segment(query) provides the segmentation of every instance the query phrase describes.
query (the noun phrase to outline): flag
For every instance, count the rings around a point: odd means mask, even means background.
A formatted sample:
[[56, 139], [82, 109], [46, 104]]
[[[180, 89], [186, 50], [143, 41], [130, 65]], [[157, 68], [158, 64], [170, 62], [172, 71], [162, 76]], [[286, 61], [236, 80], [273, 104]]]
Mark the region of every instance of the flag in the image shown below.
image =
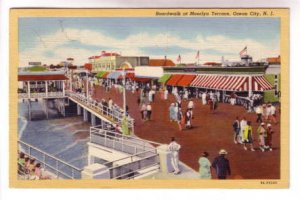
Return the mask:
[[199, 59], [200, 57], [200, 51], [198, 50], [196, 55], [195, 58], [195, 59]]
[[239, 54], [241, 55], [239, 56], [245, 55], [243, 54], [247, 53], [247, 45], [245, 48], [241, 50]]
[[179, 54], [177, 58], [177, 62], [181, 62], [181, 55]]

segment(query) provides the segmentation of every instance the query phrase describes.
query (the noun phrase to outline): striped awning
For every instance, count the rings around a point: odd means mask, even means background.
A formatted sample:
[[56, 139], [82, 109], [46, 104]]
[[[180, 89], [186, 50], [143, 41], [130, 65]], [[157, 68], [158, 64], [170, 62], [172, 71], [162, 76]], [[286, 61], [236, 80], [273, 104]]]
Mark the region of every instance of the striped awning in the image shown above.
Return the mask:
[[176, 75], [172, 75], [170, 79], [168, 80], [166, 84], [172, 86], [176, 86], [179, 81], [183, 76], [184, 75], [180, 75], [178, 74]]
[[196, 75], [183, 75], [183, 77], [178, 81], [177, 86], [180, 86], [185, 87], [189, 86], [191, 82], [195, 79]]
[[[193, 87], [197, 87], [202, 88], [219, 90], [230, 91], [248, 91], [250, 88], [249, 82], [250, 78], [249, 76], [229, 75], [198, 75], [193, 81], [190, 85]], [[251, 84], [252, 91], [260, 91], [271, 90], [273, 87], [266, 79], [264, 76], [252, 76], [251, 79], [252, 79]]]

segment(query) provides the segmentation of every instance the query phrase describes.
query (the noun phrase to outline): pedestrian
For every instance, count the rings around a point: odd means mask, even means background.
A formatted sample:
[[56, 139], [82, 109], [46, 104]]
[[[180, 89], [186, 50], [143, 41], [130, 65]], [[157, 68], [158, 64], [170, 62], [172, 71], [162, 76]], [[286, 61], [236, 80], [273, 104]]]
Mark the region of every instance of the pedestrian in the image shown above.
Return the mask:
[[244, 130], [247, 125], [247, 121], [245, 117], [244, 116], [240, 122], [240, 137], [242, 142], [244, 140], [243, 137]]
[[180, 145], [176, 142], [175, 137], [173, 137], [171, 138], [171, 142], [168, 146], [168, 149], [171, 153], [171, 162], [174, 170], [173, 171], [174, 174], [176, 175], [180, 173], [179, 164], [179, 151], [181, 147], [181, 145]]
[[259, 142], [259, 148], [260, 148], [262, 152], [264, 152], [266, 148], [265, 143], [266, 132], [265, 127], [265, 123], [261, 123], [257, 129], [258, 138]]
[[192, 116], [191, 113], [190, 109], [187, 109], [185, 116], [185, 127], [188, 129], [192, 128], [191, 121]]
[[268, 119], [267, 107], [266, 104], [263, 104], [262, 106], [263, 110], [262, 115], [264, 120], [267, 121]]
[[274, 133], [273, 128], [272, 130], [272, 126], [271, 124], [267, 124], [267, 128], [265, 142], [266, 147], [270, 150], [268, 151], [272, 151], [272, 136]]
[[240, 133], [240, 128], [241, 130], [240, 125], [239, 118], [237, 115], [235, 122], [234, 120], [232, 127], [233, 125], [234, 137], [234, 143], [236, 144], [241, 142]]
[[175, 113], [177, 113], [177, 120], [176, 120], [178, 124], [179, 131], [182, 131], [182, 126], [185, 122], [184, 123], [185, 120], [183, 115], [181, 109], [177, 107], [175, 107], [175, 111], [176, 109], [176, 108], [179, 110]]
[[146, 105], [144, 102], [141, 106], [140, 113], [141, 111], [141, 116], [142, 120], [146, 120], [146, 116], [145, 113], [146, 109]]
[[176, 121], [176, 119], [175, 106], [174, 105], [176, 104], [172, 103], [171, 104], [169, 108], [169, 117], [171, 122], [174, 121]]
[[146, 108], [147, 112], [147, 120], [151, 120], [152, 108], [151, 104], [149, 102]]
[[167, 100], [168, 98], [168, 91], [165, 87], [164, 94], [164, 99]]
[[198, 161], [199, 165], [199, 175], [200, 179], [211, 179], [211, 164], [208, 158], [209, 155], [208, 152], [203, 152], [201, 157], [200, 157]]
[[229, 160], [226, 158], [225, 157], [226, 153], [227, 155], [227, 151], [223, 149], [222, 148], [219, 152], [219, 156], [215, 158], [212, 164], [212, 166], [216, 171], [216, 172], [218, 179], [226, 179], [228, 175], [229, 177], [231, 174], [231, 172]]
[[203, 94], [202, 92], [202, 104], [205, 105], [207, 104], [207, 100], [206, 99], [207, 95], [205, 91]]
[[250, 144], [249, 145], [251, 149], [251, 151], [255, 151], [255, 149], [253, 147], [253, 134], [252, 130], [251, 121], [248, 121], [246, 126], [244, 127], [243, 132], [243, 137], [244, 149], [247, 150], [247, 148], [246, 144]]
[[188, 106], [187, 106], [191, 113], [191, 116], [193, 120], [194, 118], [193, 112], [194, 106], [194, 102], [190, 99], [188, 103]]
[[277, 124], [276, 115], [276, 107], [274, 105], [270, 104], [269, 105], [270, 109], [270, 113], [269, 118], [268, 117], [269, 122]]
[[183, 99], [186, 100], [188, 99], [188, 91], [186, 89], [184, 92]]
[[263, 109], [261, 105], [258, 105], [255, 110], [257, 117], [257, 118], [256, 122], [258, 123], [262, 123], [263, 122], [262, 117]]

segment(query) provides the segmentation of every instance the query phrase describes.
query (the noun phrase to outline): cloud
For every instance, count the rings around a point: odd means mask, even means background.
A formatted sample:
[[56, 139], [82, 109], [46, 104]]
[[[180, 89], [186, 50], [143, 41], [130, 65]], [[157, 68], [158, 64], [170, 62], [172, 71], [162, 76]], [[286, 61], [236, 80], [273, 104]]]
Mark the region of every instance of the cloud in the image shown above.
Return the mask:
[[[231, 38], [220, 34], [203, 37], [200, 33], [196, 38], [185, 39], [177, 35], [170, 33], [151, 34], [147, 32], [142, 32], [130, 35], [124, 39], [115, 38], [96, 31], [85, 29], [69, 29], [59, 30], [51, 34], [41, 36], [43, 45], [38, 38], [35, 42], [35, 46], [26, 49], [20, 53], [20, 66], [27, 65], [29, 61], [41, 61], [42, 63], [55, 64], [69, 57], [75, 58], [74, 64], [81, 65], [88, 61], [88, 57], [95, 55], [99, 55], [102, 50], [117, 52], [121, 52], [125, 56], [149, 56], [155, 58], [159, 57], [161, 58], [166, 55], [157, 56], [156, 49], [177, 47], [178, 53], [166, 56], [175, 61], [179, 53], [181, 54], [182, 62], [195, 62], [196, 51], [200, 50], [200, 61], [221, 61], [221, 53], [227, 60], [238, 60], [240, 51], [246, 46], [248, 47], [248, 53], [256, 60], [267, 57], [279, 55], [279, 40], [272, 43], [263, 43], [250, 38], [242, 39]], [[85, 48], [81, 48], [77, 46], [72, 49], [72, 44], [75, 40], [77, 44], [83, 44]], [[99, 46], [108, 48], [106, 49], [92, 50]], [[152, 53], [146, 52], [142, 49], [153, 49]], [[46, 55], [49, 51], [53, 52], [51, 57]], [[87, 46], [91, 46], [91, 50], [86, 48]], [[68, 47], [64, 46], [68, 43]], [[190, 49], [189, 53], [186, 49]], [[217, 54], [212, 52], [219, 52]]]

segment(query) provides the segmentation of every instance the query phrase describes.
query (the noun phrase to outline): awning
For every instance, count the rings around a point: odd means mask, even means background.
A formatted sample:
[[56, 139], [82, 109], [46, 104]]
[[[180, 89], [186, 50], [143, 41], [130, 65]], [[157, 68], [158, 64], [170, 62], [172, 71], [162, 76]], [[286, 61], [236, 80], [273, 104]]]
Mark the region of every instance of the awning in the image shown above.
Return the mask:
[[123, 73], [119, 71], [115, 71], [110, 73], [107, 75], [107, 78], [112, 79], [120, 79], [120, 76], [121, 78]]
[[135, 76], [135, 74], [133, 73], [126, 73], [125, 78], [129, 79], [134, 80]]
[[263, 76], [254, 76], [252, 82], [254, 79], [254, 87], [252, 87], [253, 89], [253, 91], [270, 90], [273, 89], [273, 85]]
[[195, 79], [196, 75], [183, 75], [183, 77], [181, 78], [177, 84], [177, 86], [180, 86], [185, 87], [189, 86], [191, 82]]
[[102, 76], [102, 75], [106, 72], [103, 71], [99, 72], [95, 75], [97, 78], [101, 78]]
[[171, 74], [164, 74], [158, 81], [158, 82], [163, 83], [164, 83], [169, 80], [169, 79], [171, 76]]
[[107, 78], [107, 77], [109, 74], [109, 72], [104, 72], [106, 73], [102, 74], [101, 78]]
[[[192, 82], [190, 85], [194, 87], [204, 88], [211, 89], [219, 90], [232, 91], [248, 91], [250, 88], [249, 79], [250, 81], [249, 76], [245, 76], [215, 75], [198, 75]], [[252, 80], [251, 85], [252, 91], [260, 91], [271, 90], [273, 87], [266, 79], [264, 76], [252, 76]]]
[[176, 86], [179, 81], [183, 76], [184, 75], [172, 75], [170, 79], [168, 80], [166, 84], [172, 86]]
[[134, 81], [138, 82], [147, 83], [145, 82], [149, 82], [153, 79], [147, 78], [142, 78], [136, 77], [135, 76]]

